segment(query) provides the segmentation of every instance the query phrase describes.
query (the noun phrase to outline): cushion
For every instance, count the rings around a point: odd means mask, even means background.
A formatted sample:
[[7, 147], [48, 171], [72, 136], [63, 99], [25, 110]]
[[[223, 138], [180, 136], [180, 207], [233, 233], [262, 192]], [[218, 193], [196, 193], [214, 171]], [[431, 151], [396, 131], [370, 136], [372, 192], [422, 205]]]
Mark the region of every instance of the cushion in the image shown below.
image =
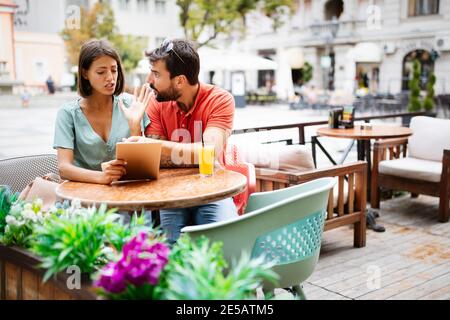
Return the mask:
[[[311, 152], [306, 146], [302, 145], [263, 144], [259, 144], [246, 141], [246, 143], [233, 141], [233, 144], [229, 144], [226, 148], [231, 148], [234, 144], [238, 149], [239, 156], [245, 161], [253, 164], [259, 168], [265, 168], [293, 172], [299, 172], [312, 170], [314, 169], [314, 165]], [[338, 203], [338, 183], [336, 183], [333, 190], [333, 204], [336, 209]], [[344, 205], [348, 200], [348, 183], [344, 180]], [[337, 177], [335, 181], [339, 181]]]
[[446, 119], [441, 119], [421, 116], [411, 118], [410, 128], [413, 130], [413, 134], [408, 140], [409, 155], [413, 158], [442, 162], [443, 154], [443, 149], [450, 149], [450, 120]]
[[314, 169], [314, 165], [311, 153], [307, 147], [303, 145], [266, 144], [255, 143], [247, 140], [240, 141], [233, 141], [232, 143], [237, 146], [241, 158], [245, 161], [254, 164], [255, 167], [260, 168], [265, 168], [277, 170], [292, 171], [296, 172], [312, 170]]
[[[339, 186], [338, 179], [336, 176], [336, 183], [334, 187], [333, 188], [333, 208], [337, 208], [338, 204], [338, 196]], [[347, 181], [344, 180], [344, 204], [346, 204], [348, 200], [348, 192], [349, 186], [347, 182]]]
[[380, 173], [395, 176], [406, 178], [426, 181], [433, 182], [440, 182], [442, 169], [442, 162], [432, 161], [409, 157], [399, 159], [380, 161], [378, 169]]

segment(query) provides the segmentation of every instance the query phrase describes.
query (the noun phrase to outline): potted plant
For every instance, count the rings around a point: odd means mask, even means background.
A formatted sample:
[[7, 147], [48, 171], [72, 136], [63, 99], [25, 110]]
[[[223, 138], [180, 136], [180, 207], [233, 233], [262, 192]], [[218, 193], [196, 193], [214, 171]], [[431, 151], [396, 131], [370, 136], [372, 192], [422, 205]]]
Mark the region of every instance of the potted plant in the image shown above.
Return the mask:
[[[88, 291], [91, 286], [91, 275], [111, 260], [115, 252], [121, 251], [124, 244], [140, 231], [151, 229], [146, 224], [144, 216], [139, 217], [135, 214], [128, 225], [121, 222], [122, 216], [116, 214], [114, 210], [106, 210], [106, 206], [83, 208], [78, 202], [52, 207], [47, 213], [41, 210], [42, 201], [38, 198], [31, 203], [17, 200], [9, 204], [9, 210], [5, 210], [8, 197], [4, 191], [0, 199], [2, 211], [0, 223], [5, 225], [0, 235], [0, 261], [7, 262], [10, 267], [1, 276], [0, 282], [4, 282], [7, 277], [14, 277], [26, 270], [30, 276], [39, 284], [38, 288], [27, 288], [28, 282], [21, 282], [21, 278], [17, 279], [22, 290], [17, 290], [18, 286], [11, 283], [13, 287], [3, 288], [7, 291], [0, 293], [3, 298], [10, 292], [9, 299], [23, 299], [22, 292], [27, 292], [31, 294], [30, 298], [36, 298], [46, 292], [56, 292], [47, 297], [52, 300], [57, 294], [63, 298], [75, 298], [92, 299], [96, 296]], [[81, 290], [69, 290], [67, 283], [68, 273], [74, 266], [78, 268], [82, 285]]]
[[[206, 237], [193, 241], [187, 235], [180, 238], [171, 250], [160, 230], [149, 226], [142, 214], [139, 218], [135, 213], [129, 224], [124, 224], [120, 215], [102, 205], [98, 208], [82, 208], [79, 201], [51, 208], [49, 212], [41, 212], [42, 200], [36, 199], [31, 203], [19, 200], [6, 191], [0, 190], [0, 222], [5, 226], [0, 234], [0, 262], [4, 261], [10, 267], [1, 274], [1, 282], [27, 271], [27, 281], [23, 281], [21, 277], [16, 278], [18, 282], [7, 283], [0, 293], [1, 298], [20, 299], [35, 299], [42, 297], [49, 299], [94, 299], [101, 297], [112, 299], [246, 299], [255, 297], [256, 289], [265, 281], [276, 282], [277, 276], [271, 269], [271, 264], [264, 262], [263, 258], [251, 259], [245, 254], [229, 268], [224, 258], [221, 243], [210, 243]], [[75, 266], [78, 268], [81, 277], [80, 290], [69, 290], [67, 272]], [[29, 287], [29, 283], [38, 283], [37, 287]]]
[[214, 299], [227, 300], [248, 299], [255, 298], [256, 289], [261, 285], [262, 281], [277, 281], [277, 275], [270, 269], [271, 265], [263, 262], [263, 258], [251, 259], [245, 253], [239, 261], [228, 269], [228, 265], [223, 256], [222, 245], [219, 241], [211, 243], [205, 236], [193, 242], [187, 235], [182, 236], [170, 251], [163, 238], [157, 238], [142, 232], [125, 245], [120, 256], [97, 274], [95, 284], [100, 295], [110, 299], [133, 299], [208, 300]]
[[428, 80], [426, 86], [426, 96], [423, 103], [423, 106], [428, 115], [429, 114], [430, 114], [433, 109], [435, 105], [434, 99], [435, 95], [435, 93], [434, 86], [436, 82], [436, 77], [432, 71], [429, 75]]
[[[409, 87], [410, 93], [408, 105], [408, 112], [417, 112], [421, 110], [420, 91], [420, 84], [421, 66], [419, 60], [415, 59], [413, 62], [412, 71], [412, 77], [409, 81]], [[411, 120], [412, 116], [403, 116], [402, 119], [402, 125], [408, 127]]]

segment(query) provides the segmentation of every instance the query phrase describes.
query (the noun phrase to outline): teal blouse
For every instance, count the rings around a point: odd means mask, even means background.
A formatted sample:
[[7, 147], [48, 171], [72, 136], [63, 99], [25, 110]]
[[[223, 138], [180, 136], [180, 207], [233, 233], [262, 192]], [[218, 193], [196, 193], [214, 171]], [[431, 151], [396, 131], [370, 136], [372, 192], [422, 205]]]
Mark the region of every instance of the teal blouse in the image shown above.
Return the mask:
[[[129, 138], [130, 132], [128, 122], [120, 108], [118, 103], [121, 98], [125, 107], [129, 107], [132, 100], [132, 96], [125, 93], [118, 96], [114, 96], [111, 129], [107, 143], [94, 131], [85, 115], [82, 111], [80, 103], [80, 98], [75, 101], [64, 104], [58, 112], [56, 119], [53, 149], [57, 148], [72, 149], [74, 153], [74, 165], [87, 169], [101, 171], [101, 163], [115, 159], [116, 147], [116, 142], [121, 142], [123, 138]], [[150, 121], [146, 113], [144, 113], [144, 117], [141, 123], [141, 128], [143, 132]]]

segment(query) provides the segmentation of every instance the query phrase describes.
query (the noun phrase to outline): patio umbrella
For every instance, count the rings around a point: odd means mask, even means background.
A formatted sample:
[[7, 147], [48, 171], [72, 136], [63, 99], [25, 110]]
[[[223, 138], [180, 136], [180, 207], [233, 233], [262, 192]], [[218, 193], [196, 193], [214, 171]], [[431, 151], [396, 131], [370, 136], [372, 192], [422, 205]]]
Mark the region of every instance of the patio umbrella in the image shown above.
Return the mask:
[[277, 63], [271, 60], [255, 55], [239, 52], [226, 52], [221, 50], [206, 48], [202, 48], [198, 50], [200, 58], [200, 66], [202, 71], [222, 70], [233, 71], [269, 70], [277, 70]]

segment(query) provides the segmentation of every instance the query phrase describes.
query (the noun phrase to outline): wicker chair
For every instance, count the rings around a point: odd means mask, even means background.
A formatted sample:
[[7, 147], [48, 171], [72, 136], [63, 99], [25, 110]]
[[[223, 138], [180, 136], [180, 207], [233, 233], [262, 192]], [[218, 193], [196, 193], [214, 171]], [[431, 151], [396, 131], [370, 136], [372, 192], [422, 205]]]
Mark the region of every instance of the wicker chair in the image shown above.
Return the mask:
[[20, 192], [33, 180], [37, 177], [52, 173], [58, 174], [57, 156], [53, 154], [45, 154], [41, 155], [34, 155], [0, 160], [0, 185], [6, 185], [10, 186], [12, 192]]

